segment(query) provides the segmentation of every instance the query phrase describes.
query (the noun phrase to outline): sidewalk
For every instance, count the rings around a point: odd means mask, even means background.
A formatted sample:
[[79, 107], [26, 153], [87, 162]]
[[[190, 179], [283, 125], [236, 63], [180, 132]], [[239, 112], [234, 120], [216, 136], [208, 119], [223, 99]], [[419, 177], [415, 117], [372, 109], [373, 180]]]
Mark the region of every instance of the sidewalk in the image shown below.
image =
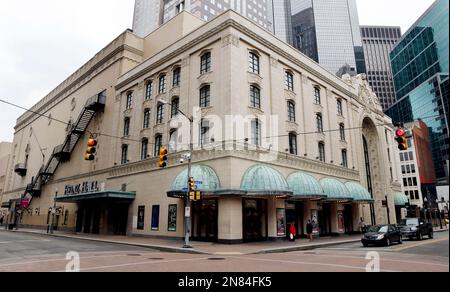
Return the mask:
[[[155, 238], [143, 238], [139, 237], [78, 234], [68, 233], [57, 231], [52, 235], [48, 235], [45, 230], [22, 229], [15, 231], [7, 231], [0, 228], [0, 232], [14, 232], [74, 239], [135, 246], [155, 249], [164, 252], [169, 252], [199, 254], [223, 255], [261, 254], [274, 253], [280, 253], [307, 250], [358, 242], [360, 241], [362, 235], [349, 235], [337, 237], [330, 237], [317, 239], [311, 243], [305, 239], [301, 239], [294, 242], [283, 241], [250, 243], [229, 245], [225, 244], [198, 242], [192, 242], [193, 249], [186, 249], [182, 248], [183, 240], [178, 240]], [[447, 229], [436, 229], [435, 232], [447, 232]]]

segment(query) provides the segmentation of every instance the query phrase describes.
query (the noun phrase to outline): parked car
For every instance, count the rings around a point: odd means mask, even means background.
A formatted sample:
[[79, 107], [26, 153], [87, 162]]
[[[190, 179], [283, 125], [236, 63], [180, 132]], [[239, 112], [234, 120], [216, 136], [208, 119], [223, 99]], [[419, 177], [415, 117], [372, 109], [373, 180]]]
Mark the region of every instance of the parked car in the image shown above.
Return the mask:
[[425, 235], [429, 237], [431, 240], [434, 236], [433, 229], [433, 225], [430, 223], [425, 222], [423, 219], [417, 218], [406, 218], [401, 221], [400, 226], [402, 234], [403, 237], [411, 239], [416, 238], [419, 240], [423, 240]]
[[379, 225], [375, 226], [368, 227], [367, 233], [364, 234], [361, 240], [364, 247], [368, 247], [370, 245], [375, 245], [390, 246], [394, 242], [401, 244], [403, 244], [401, 231], [394, 225]]

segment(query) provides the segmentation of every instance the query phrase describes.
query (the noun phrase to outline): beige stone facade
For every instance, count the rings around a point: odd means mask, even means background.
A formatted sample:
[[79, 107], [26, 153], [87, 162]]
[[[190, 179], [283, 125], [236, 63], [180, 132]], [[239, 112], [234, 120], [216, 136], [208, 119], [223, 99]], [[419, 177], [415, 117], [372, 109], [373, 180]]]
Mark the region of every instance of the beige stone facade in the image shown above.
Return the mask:
[[[50, 180], [41, 186], [40, 196], [34, 196], [29, 207], [17, 219], [22, 225], [46, 228], [56, 192], [58, 193], [57, 214], [58, 228], [88, 232], [183, 238], [184, 230], [184, 201], [170, 194], [183, 191], [176, 182], [188, 165], [179, 161], [187, 152], [189, 141], [188, 127], [182, 127], [173, 133], [183, 121], [181, 114], [172, 118], [171, 105], [164, 106], [162, 120], [158, 121], [158, 105], [178, 98], [180, 110], [194, 118], [194, 141], [193, 164], [205, 174], [198, 187], [203, 191], [203, 201], [192, 205], [192, 234], [194, 238], [232, 243], [252, 240], [285, 238], [289, 223], [295, 224], [300, 234], [304, 234], [307, 219], [316, 219], [321, 234], [337, 234], [357, 232], [361, 216], [368, 223], [380, 223], [395, 222], [394, 193], [401, 191], [398, 155], [394, 142], [394, 131], [389, 118], [384, 115], [376, 98], [368, 87], [364, 76], [340, 79], [258, 26], [232, 11], [227, 11], [206, 24], [185, 11], [142, 40], [127, 30], [35, 106], [33, 110], [62, 121], [76, 121], [89, 97], [106, 92], [105, 111], [96, 113], [87, 130], [71, 153], [69, 161], [60, 164]], [[26, 113], [17, 122], [12, 153], [12, 164], [24, 163], [27, 156], [27, 174], [21, 177], [10, 168], [2, 202], [20, 198], [26, 191], [26, 187], [50, 157], [55, 146], [60, 145], [70, 130], [64, 123]], [[289, 176], [299, 172], [321, 185], [328, 179], [332, 179], [331, 192], [348, 183], [356, 183], [371, 191], [373, 198], [373, 212], [369, 200], [354, 200], [339, 194], [333, 197], [297, 195], [287, 183]], [[98, 134], [98, 154], [93, 162], [84, 161], [85, 143], [89, 137], [89, 132]], [[160, 170], [155, 152], [156, 137], [161, 137], [161, 145], [172, 149], [167, 168]], [[201, 120], [211, 121], [206, 143], [198, 143]], [[209, 103], [198, 110], [200, 93], [207, 85], [209, 89]], [[259, 72], [249, 72], [249, 54], [258, 56]], [[260, 90], [259, 101], [256, 105], [250, 94], [252, 85]], [[261, 121], [261, 134], [255, 134], [252, 121]], [[44, 159], [32, 135], [37, 134], [45, 155]], [[295, 121], [288, 114], [288, 102], [294, 105]], [[237, 127], [244, 129], [241, 136], [228, 135]], [[74, 190], [79, 197], [67, 203], [70, 190]], [[322, 132], [317, 129], [317, 114], [322, 116]], [[160, 76], [165, 76], [165, 90], [159, 90]], [[238, 117], [246, 117], [243, 123], [228, 123], [230, 117], [236, 121]], [[387, 195], [390, 217], [382, 203]], [[297, 136], [294, 150], [288, 134]], [[287, 72], [292, 76], [292, 87], [286, 84]], [[143, 154], [143, 141], [148, 141], [148, 151]], [[146, 123], [146, 108], [151, 114]], [[345, 130], [344, 139], [340, 130], [342, 124]], [[253, 146], [255, 136], [260, 141]], [[344, 149], [347, 161], [342, 161]], [[315, 102], [319, 92], [320, 102]], [[319, 144], [324, 146], [322, 153]]]

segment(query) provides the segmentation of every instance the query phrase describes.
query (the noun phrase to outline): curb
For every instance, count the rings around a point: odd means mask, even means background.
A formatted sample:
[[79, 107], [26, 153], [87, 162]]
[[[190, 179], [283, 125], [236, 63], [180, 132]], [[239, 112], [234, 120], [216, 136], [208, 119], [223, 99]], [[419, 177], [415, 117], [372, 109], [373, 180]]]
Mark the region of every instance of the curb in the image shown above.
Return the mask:
[[35, 232], [30, 231], [0, 230], [4, 232], [9, 232], [29, 234], [38, 235], [44, 237], [53, 237], [71, 239], [98, 242], [113, 244], [131, 246], [146, 248], [153, 249], [163, 252], [177, 253], [192, 254], [196, 254], [211, 255], [211, 253], [204, 252], [193, 249], [188, 249], [173, 247], [156, 245], [136, 243], [130, 242], [119, 241], [107, 240], [91, 238], [70, 236], [70, 235], [46, 234]]

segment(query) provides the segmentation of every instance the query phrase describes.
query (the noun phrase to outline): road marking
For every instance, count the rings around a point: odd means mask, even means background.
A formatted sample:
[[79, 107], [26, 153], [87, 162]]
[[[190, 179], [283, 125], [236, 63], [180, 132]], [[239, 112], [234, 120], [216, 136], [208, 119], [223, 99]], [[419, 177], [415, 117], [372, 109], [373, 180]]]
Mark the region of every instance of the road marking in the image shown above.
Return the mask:
[[[183, 262], [194, 261], [207, 260], [208, 258], [206, 257], [204, 258], [183, 259], [172, 260], [158, 261], [154, 261], [148, 262], [150, 261], [125, 264], [102, 266], [80, 269], [80, 271], [90, 271], [104, 269], [117, 268], [124, 267], [128, 267], [140, 265], [155, 264], [169, 263], [176, 262]], [[66, 272], [64, 271], [55, 271], [58, 272]]]
[[[419, 261], [413, 261], [397, 259], [388, 259], [381, 257], [380, 256], [380, 260], [384, 262], [397, 262], [413, 264], [419, 264], [436, 266], [445, 267], [449, 267], [449, 265], [440, 264], [436, 263], [423, 262]], [[365, 260], [365, 257], [351, 256], [343, 256], [326, 254], [320, 255], [321, 254], [316, 254], [314, 255], [309, 255], [311, 256], [316, 257], [339, 258], [345, 258], [358, 259]], [[299, 255], [310, 256], [307, 254], [295, 253], [294, 253], [292, 254], [294, 255], [301, 256]]]
[[[60, 258], [62, 259], [51, 259], [32, 261], [26, 262], [22, 262], [10, 263], [0, 264], [0, 268], [3, 267], [32, 264], [41, 263], [55, 262], [62, 261], [68, 261], [64, 258]], [[103, 255], [99, 256], [81, 257], [80, 260], [84, 260], [100, 258], [105, 258], [112, 257], [110, 258], [117, 257], [126, 257], [129, 255], [125, 254], [121, 254], [117, 255]], [[138, 253], [142, 256], [154, 255], [158, 253]]]
[[[287, 263], [285, 264], [309, 265], [326, 266], [330, 267], [345, 268], [359, 270], [366, 271], [366, 267], [355, 266], [345, 265], [336, 264], [324, 263], [307, 262], [301, 261], [291, 261], [281, 260], [267, 259], [263, 259], [242, 257], [232, 257], [232, 258], [244, 260], [263, 261], [270, 262]], [[398, 271], [390, 270], [384, 270], [386, 269], [380, 271], [385, 272], [396, 272]]]
[[449, 240], [448, 236], [447, 238], [445, 238], [429, 241], [424, 242], [411, 245], [406, 246], [393, 249], [391, 250], [396, 252], [401, 251], [408, 249], [413, 248], [420, 246], [427, 245], [440, 242], [447, 241]]
[[40, 240], [26, 240], [12, 241], [8, 241], [0, 242], [0, 244], [5, 244], [18, 243], [35, 242], [50, 242], [51, 240], [42, 239]]

